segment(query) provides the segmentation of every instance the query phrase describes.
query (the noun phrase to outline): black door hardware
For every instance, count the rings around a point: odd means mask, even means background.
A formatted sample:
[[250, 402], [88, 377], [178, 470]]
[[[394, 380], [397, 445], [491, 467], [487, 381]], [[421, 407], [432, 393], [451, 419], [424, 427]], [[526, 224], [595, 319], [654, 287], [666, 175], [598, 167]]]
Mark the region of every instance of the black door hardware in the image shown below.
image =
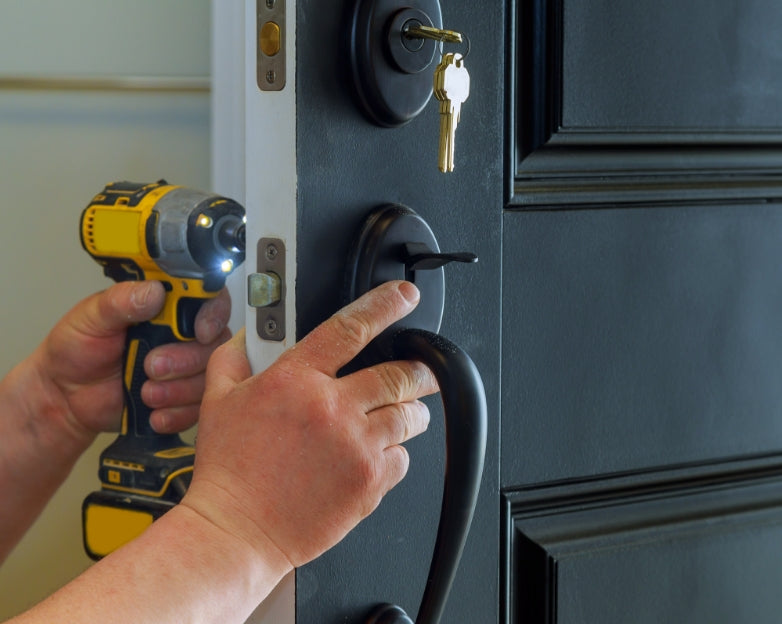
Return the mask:
[[[484, 387], [479, 373], [472, 360], [460, 347], [438, 334], [444, 307], [444, 265], [450, 262], [476, 262], [477, 256], [468, 252], [442, 253], [428, 224], [416, 213], [407, 207], [391, 204], [375, 210], [365, 222], [360, 232], [348, 266], [347, 297], [352, 300], [385, 281], [404, 278], [413, 281], [421, 291], [421, 300], [415, 311], [389, 328], [367, 347], [363, 356], [365, 360], [415, 359], [424, 363], [432, 370], [439, 384], [444, 411], [446, 438], [446, 463], [441, 513], [431, 565], [416, 624], [436, 624], [440, 621], [470, 527], [481, 482], [486, 445], [487, 415]], [[368, 617], [367, 624], [412, 624], [410, 617], [398, 605], [380, 604]]]

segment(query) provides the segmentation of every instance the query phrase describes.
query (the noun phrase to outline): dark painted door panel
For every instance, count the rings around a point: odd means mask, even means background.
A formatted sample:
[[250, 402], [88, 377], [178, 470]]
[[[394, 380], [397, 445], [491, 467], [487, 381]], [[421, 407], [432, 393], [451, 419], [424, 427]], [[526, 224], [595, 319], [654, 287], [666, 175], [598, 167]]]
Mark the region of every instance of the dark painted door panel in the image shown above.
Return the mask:
[[[301, 336], [343, 303], [344, 267], [357, 230], [370, 210], [387, 203], [405, 204], [426, 218], [444, 250], [476, 252], [479, 264], [446, 268], [446, 305], [442, 332], [472, 355], [486, 383], [489, 412], [489, 444], [479, 507], [443, 623], [777, 622], [782, 576], [782, 249], [782, 5], [774, 0], [537, 0], [495, 1], [441, 0], [444, 26], [469, 34], [472, 93], [463, 107], [456, 142], [456, 173], [437, 172], [438, 112], [434, 102], [407, 126], [390, 130], [369, 123], [353, 102], [343, 40], [347, 13], [355, 4], [300, 0], [297, 4], [297, 111], [298, 179], [297, 335]], [[443, 469], [443, 416], [435, 399], [430, 432], [410, 443], [411, 473], [370, 518], [333, 551], [297, 572], [297, 621], [302, 623], [359, 622], [376, 602], [394, 601], [414, 615], [423, 590], [439, 512]]]
[[776, 452], [782, 445], [782, 331], [778, 321], [782, 318], [782, 211], [772, 204], [507, 213], [504, 222], [503, 372], [516, 381], [503, 385], [502, 481], [507, 485], [541, 482]]
[[640, 0], [632, 3], [607, 0], [563, 0], [562, 5], [563, 83], [562, 126], [572, 129], [658, 130], [665, 128], [678, 130], [737, 130], [778, 128], [782, 122], [782, 74], [777, 71], [781, 52], [777, 29], [782, 22], [782, 5], [774, 0]]
[[555, 622], [777, 622], [782, 603], [778, 588], [780, 573], [778, 544], [782, 536], [782, 486], [779, 467], [771, 468], [765, 460], [695, 466], [636, 475], [572, 482], [566, 485], [524, 489], [507, 495], [509, 585], [513, 588], [509, 605], [509, 620], [534, 623]]

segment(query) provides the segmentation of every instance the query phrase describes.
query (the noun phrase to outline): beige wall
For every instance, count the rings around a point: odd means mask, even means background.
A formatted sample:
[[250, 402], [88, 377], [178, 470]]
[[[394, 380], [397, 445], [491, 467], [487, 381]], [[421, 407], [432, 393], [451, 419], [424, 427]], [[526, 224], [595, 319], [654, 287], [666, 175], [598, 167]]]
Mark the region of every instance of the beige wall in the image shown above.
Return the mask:
[[[61, 314], [80, 298], [109, 284], [98, 267], [80, 247], [77, 225], [81, 209], [106, 182], [121, 179], [148, 181], [164, 177], [171, 182], [209, 188], [209, 95], [133, 94], [11, 90], [0, 90], [0, 286], [0, 376], [31, 351]], [[209, 0], [4, 0], [0, 5], [0, 79], [10, 75], [128, 75], [205, 76], [209, 74]], [[49, 507], [0, 569], [0, 621], [30, 606], [90, 565], [81, 547], [80, 507], [83, 497], [97, 487], [97, 455], [110, 438], [105, 437], [83, 457]]]

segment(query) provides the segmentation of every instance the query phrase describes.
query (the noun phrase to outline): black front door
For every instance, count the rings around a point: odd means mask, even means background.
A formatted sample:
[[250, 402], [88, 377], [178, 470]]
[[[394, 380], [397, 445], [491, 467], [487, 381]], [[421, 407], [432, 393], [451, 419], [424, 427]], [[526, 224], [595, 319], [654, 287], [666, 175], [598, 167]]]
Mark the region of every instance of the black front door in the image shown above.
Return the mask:
[[[484, 377], [489, 409], [489, 442], [479, 506], [443, 622], [776, 622], [782, 610], [782, 309], [782, 185], [782, 4], [774, 0], [593, 0], [441, 1], [444, 26], [469, 35], [472, 90], [456, 134], [456, 172], [445, 175], [436, 170], [439, 118], [436, 102], [401, 129], [380, 128], [361, 114], [352, 95], [344, 40], [349, 7], [315, 0], [297, 1], [296, 142], [298, 176], [296, 330], [300, 337], [341, 305], [345, 264], [357, 229], [371, 209], [386, 203], [405, 204], [427, 219], [444, 250], [476, 252], [479, 264], [446, 267], [446, 304], [442, 332], [471, 355]], [[296, 572], [296, 614], [301, 623], [360, 622], [376, 602], [396, 602], [414, 616], [424, 587], [440, 508], [444, 438], [441, 412], [434, 400], [430, 431], [411, 443], [409, 476], [353, 534], [325, 556]]]

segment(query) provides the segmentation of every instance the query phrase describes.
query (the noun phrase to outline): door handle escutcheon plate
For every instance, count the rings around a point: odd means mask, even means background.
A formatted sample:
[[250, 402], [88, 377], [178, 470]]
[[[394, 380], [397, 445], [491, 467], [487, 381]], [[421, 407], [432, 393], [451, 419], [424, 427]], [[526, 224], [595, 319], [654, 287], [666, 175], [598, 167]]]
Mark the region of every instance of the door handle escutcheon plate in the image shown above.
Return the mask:
[[347, 266], [344, 300], [349, 302], [385, 282], [395, 280], [407, 280], [413, 282], [420, 291], [420, 300], [418, 305], [408, 316], [392, 325], [373, 341], [362, 355], [362, 359], [371, 363], [392, 358], [391, 338], [401, 329], [413, 328], [425, 330], [435, 333], [439, 332], [443, 315], [445, 299], [445, 290], [443, 266], [451, 262], [477, 262], [478, 256], [469, 252], [441, 253], [433, 231], [423, 218], [413, 210], [401, 204], [388, 204], [375, 209], [366, 219], [357, 235]]

